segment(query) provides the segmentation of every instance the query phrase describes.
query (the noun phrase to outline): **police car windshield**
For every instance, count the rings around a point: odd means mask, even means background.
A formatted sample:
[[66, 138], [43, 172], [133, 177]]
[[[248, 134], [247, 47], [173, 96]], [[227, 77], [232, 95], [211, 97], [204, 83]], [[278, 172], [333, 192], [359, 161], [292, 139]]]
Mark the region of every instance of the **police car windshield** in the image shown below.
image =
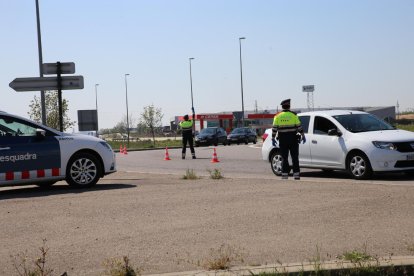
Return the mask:
[[32, 136], [36, 135], [36, 128], [30, 126], [12, 118], [6, 117], [1, 117], [0, 120], [0, 135], [5, 136]]
[[347, 114], [345, 115], [339, 115], [333, 116], [343, 127], [349, 131], [354, 133], [363, 132], [373, 131], [386, 130], [391, 130], [395, 128], [383, 121], [373, 115], [369, 114]]

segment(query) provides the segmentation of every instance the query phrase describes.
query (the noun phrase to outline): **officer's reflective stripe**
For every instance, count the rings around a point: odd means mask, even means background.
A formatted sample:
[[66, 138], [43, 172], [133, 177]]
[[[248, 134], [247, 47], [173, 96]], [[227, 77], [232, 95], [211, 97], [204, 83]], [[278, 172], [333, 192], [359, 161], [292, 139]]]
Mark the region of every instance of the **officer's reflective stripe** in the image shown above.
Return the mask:
[[0, 181], [6, 181], [21, 180], [32, 179], [48, 177], [53, 177], [60, 176], [60, 168], [53, 168], [51, 169], [42, 169], [29, 171], [13, 172], [0, 173]]
[[295, 124], [292, 124], [288, 125], [280, 125], [276, 126], [280, 129], [283, 128], [296, 128], [300, 125]]
[[278, 131], [279, 133], [292, 132], [296, 132], [299, 130], [295, 127], [293, 128], [279, 128]]

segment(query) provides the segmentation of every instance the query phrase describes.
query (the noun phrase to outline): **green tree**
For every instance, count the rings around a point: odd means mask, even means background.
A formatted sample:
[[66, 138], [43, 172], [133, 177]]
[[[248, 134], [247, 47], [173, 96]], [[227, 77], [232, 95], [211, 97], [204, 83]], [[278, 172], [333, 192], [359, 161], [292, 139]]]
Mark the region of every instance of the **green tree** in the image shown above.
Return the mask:
[[[50, 127], [58, 130], [60, 129], [59, 120], [58, 91], [46, 91], [45, 94], [46, 119], [46, 124]], [[42, 113], [41, 106], [40, 97], [34, 96], [34, 98], [31, 102], [29, 106], [30, 110], [28, 114], [32, 120], [41, 123], [42, 121]], [[62, 99], [63, 128], [63, 132], [69, 128], [74, 126], [76, 122], [75, 121], [71, 121], [68, 115], [68, 100]]]
[[[123, 134], [127, 135], [127, 118], [124, 114], [122, 120], [115, 125], [112, 129], [112, 132]], [[131, 129], [132, 126], [135, 125], [136, 119], [131, 115], [133, 114], [129, 114], [128, 120], [129, 122], [129, 128]]]
[[141, 114], [140, 123], [139, 121], [140, 126], [144, 127], [145, 128], [151, 133], [153, 140], [153, 145], [155, 148], [155, 132], [156, 128], [162, 127], [162, 120], [163, 116], [161, 108], [156, 108], [152, 103], [151, 105], [144, 107], [144, 111]]

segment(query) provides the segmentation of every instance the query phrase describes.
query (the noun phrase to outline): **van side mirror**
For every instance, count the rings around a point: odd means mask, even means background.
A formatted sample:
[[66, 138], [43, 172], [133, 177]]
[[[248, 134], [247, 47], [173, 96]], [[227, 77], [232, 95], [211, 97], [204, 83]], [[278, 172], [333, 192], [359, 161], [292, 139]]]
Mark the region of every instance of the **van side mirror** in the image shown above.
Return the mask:
[[328, 135], [331, 136], [336, 136], [340, 137], [342, 136], [342, 132], [339, 130], [335, 128], [336, 129], [329, 129], [328, 131]]

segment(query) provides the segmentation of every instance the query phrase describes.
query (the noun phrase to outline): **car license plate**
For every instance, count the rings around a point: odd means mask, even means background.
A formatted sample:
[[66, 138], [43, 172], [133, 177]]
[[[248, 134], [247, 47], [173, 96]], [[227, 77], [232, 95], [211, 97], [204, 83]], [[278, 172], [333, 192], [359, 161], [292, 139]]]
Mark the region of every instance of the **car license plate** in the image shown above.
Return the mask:
[[410, 154], [408, 155], [407, 156], [407, 160], [414, 160], [414, 154]]

